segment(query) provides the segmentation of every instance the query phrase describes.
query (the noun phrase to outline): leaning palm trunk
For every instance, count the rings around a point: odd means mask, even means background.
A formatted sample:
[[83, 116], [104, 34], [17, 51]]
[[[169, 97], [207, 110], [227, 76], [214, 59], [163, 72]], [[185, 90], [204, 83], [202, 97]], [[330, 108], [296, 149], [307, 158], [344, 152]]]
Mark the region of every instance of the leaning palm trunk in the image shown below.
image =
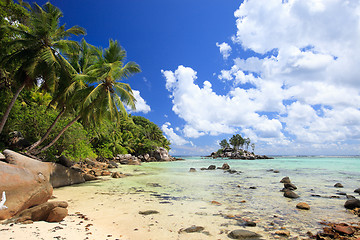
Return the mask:
[[15, 103], [15, 102], [18, 97], [20, 93], [23, 89], [25, 87], [26, 83], [24, 82], [18, 89], [14, 95], [4, 114], [1, 121], [0, 126], [0, 135], [2, 131], [8, 118], [10, 112]]
[[81, 115], [79, 113], [79, 115], [66, 125], [59, 133], [48, 145], [36, 152], [36, 154], [40, 153], [46, 150], [52, 146], [52, 145], [56, 143], [56, 142], [69, 127], [73, 125], [76, 121], [80, 119]]
[[46, 139], [47, 139], [47, 138], [52, 130], [55, 126], [55, 125], [59, 120], [61, 116], [62, 116], [66, 109], [67, 108], [63, 107], [62, 111], [58, 114], [56, 118], [52, 124], [48, 129], [44, 136], [36, 142], [29, 147], [28, 152], [29, 154], [33, 153], [33, 150], [38, 146]]

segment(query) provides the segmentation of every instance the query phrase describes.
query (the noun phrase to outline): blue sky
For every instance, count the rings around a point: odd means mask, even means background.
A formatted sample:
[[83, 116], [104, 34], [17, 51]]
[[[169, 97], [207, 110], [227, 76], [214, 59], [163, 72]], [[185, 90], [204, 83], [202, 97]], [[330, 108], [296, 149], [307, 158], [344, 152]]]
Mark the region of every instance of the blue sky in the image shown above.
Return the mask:
[[246, 1], [224, 0], [151, 0], [123, 0], [101, 1], [86, 0], [68, 1], [53, 0], [52, 3], [60, 8], [64, 14], [63, 22], [68, 26], [79, 25], [87, 30], [86, 41], [96, 46], [107, 47], [109, 38], [118, 40], [128, 53], [128, 60], [138, 62], [143, 72], [131, 78], [129, 82], [138, 100], [138, 111], [132, 114], [141, 115], [158, 124], [172, 144], [172, 155], [205, 155], [218, 149], [218, 141], [238, 133], [251, 139], [256, 145], [255, 152], [261, 154], [304, 154], [347, 155], [360, 154], [359, 140], [360, 136], [360, 67], [360, 26], [360, 1], [328, 0], [250, 0]]

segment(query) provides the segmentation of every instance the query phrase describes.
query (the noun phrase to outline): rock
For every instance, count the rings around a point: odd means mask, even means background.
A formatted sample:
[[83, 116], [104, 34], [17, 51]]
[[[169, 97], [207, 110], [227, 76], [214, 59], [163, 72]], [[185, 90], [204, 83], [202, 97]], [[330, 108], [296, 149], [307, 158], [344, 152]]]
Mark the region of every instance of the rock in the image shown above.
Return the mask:
[[310, 206], [306, 203], [305, 202], [301, 202], [297, 204], [296, 207], [297, 208], [306, 210], [310, 210]]
[[[32, 206], [44, 203], [52, 197], [53, 189], [46, 174], [49, 174], [47, 165], [46, 167], [40, 166], [38, 170], [29, 163], [23, 163], [22, 166], [26, 165], [30, 168], [26, 168], [21, 166], [10, 164], [0, 161], [0, 180], [1, 192], [5, 191], [7, 200], [5, 204], [8, 208], [0, 211], [0, 220], [7, 219]], [[8, 156], [5, 152], [10, 150], [5, 150], [4, 153], [8, 161]], [[11, 162], [15, 163], [17, 162], [10, 158]], [[31, 161], [36, 161], [35, 164], [36, 165], [37, 160], [30, 160]], [[44, 170], [44, 173], [41, 171]]]
[[280, 173], [280, 171], [278, 170], [274, 170], [273, 173]]
[[222, 204], [216, 201], [211, 201], [212, 206], [213, 205], [217, 205], [218, 206], [222, 205]]
[[5, 156], [5, 160], [7, 163], [21, 167], [36, 173], [40, 172], [45, 176], [46, 180], [50, 180], [50, 175], [52, 171], [52, 163], [41, 162], [41, 161], [27, 157], [23, 155], [7, 149], [2, 152]]
[[250, 186], [252, 187], [249, 187], [249, 189], [256, 189], [258, 188], [254, 186]]
[[25, 139], [21, 133], [22, 132], [16, 131], [12, 131], [14, 132], [9, 133], [9, 144], [10, 148], [15, 149], [25, 149], [25, 148], [30, 146], [31, 144]]
[[352, 195], [348, 195], [347, 193], [346, 198], [349, 199], [354, 199], [356, 198]]
[[133, 157], [129, 159], [127, 164], [130, 165], [141, 165], [141, 161], [137, 158], [135, 157]]
[[150, 156], [155, 158], [157, 162], [158, 161], [172, 161], [175, 159], [171, 157], [168, 152], [167, 149], [166, 149], [162, 147], [158, 147], [158, 148], [150, 153]]
[[189, 233], [200, 232], [204, 230], [204, 227], [200, 226], [196, 226], [194, 225], [190, 227], [185, 229], [181, 229], [180, 232], [185, 232]]
[[145, 211], [139, 211], [139, 214], [144, 215], [159, 214], [159, 212], [155, 210], [147, 210]]
[[89, 181], [98, 180], [98, 178], [96, 176], [86, 173], [87, 174], [83, 174], [84, 179], [85, 181]]
[[256, 225], [256, 223], [252, 221], [245, 221], [244, 225], [250, 227], [255, 227]]
[[204, 170], [209, 170], [206, 168], [201, 168], [199, 169], [203, 171]]
[[[237, 171], [232, 169], [227, 169], [229, 170], [224, 171], [229, 173], [232, 174], [237, 173]], [[240, 172], [239, 171], [239, 173], [240, 173]]]
[[291, 183], [290, 178], [289, 177], [285, 177], [279, 182], [282, 183]]
[[72, 185], [81, 183], [85, 182], [85, 180], [82, 174], [75, 170], [56, 163], [51, 163], [52, 167], [52, 171], [50, 175], [50, 182], [54, 188]]
[[0, 152], [0, 161], [4, 161], [5, 160], [5, 156]]
[[286, 230], [279, 230], [275, 232], [276, 235], [288, 237], [290, 236], [290, 231]]
[[216, 168], [216, 166], [215, 165], [211, 165], [206, 169], [209, 170], [215, 170]]
[[297, 194], [290, 190], [286, 189], [285, 189], [284, 193], [284, 197], [291, 198], [299, 198], [299, 196]]
[[[22, 222], [27, 220], [38, 221], [45, 221], [47, 220], [49, 216], [51, 211], [56, 208], [62, 208], [66, 209], [68, 206], [67, 202], [63, 201], [55, 201], [51, 202], [47, 202], [31, 208], [25, 210], [20, 213], [11, 220], [15, 220], [17, 222]], [[61, 210], [57, 212], [63, 216], [65, 213], [65, 211]], [[54, 218], [55, 217], [55, 213], [53, 213]], [[60, 215], [59, 217], [56, 218], [60, 218]], [[67, 209], [66, 212], [67, 214]]]
[[117, 163], [113, 161], [109, 161], [108, 168], [118, 168], [118, 164]]
[[355, 198], [354, 199], [350, 199], [345, 202], [344, 206], [347, 210], [348, 209], [360, 208], [360, 200], [359, 200]]
[[355, 230], [354, 232], [354, 229], [349, 226], [345, 226], [337, 224], [338, 225], [333, 226], [333, 229], [338, 232], [342, 234], [350, 235], [354, 234]]
[[57, 159], [57, 163], [66, 167], [70, 168], [73, 164], [73, 162], [71, 161], [63, 155], [62, 155]]
[[257, 234], [257, 233], [246, 230], [240, 229], [239, 230], [235, 230], [231, 231], [228, 235], [229, 238], [235, 239], [254, 240], [261, 239], [261, 235]]
[[66, 208], [60, 207], [55, 207], [50, 211], [49, 215], [46, 220], [48, 222], [59, 222], [63, 220], [68, 214], [68, 210]]
[[118, 172], [113, 172], [111, 175], [112, 178], [122, 178], [126, 177], [126, 175]]
[[101, 171], [101, 176], [110, 176], [111, 174], [111, 172], [109, 171]]
[[340, 183], [336, 183], [334, 186], [334, 187], [339, 188], [343, 188], [343, 185]]
[[359, 193], [360, 195], [360, 188], [354, 190], [355, 193]]
[[224, 163], [221, 168], [221, 169], [225, 170], [229, 170], [230, 168], [230, 166], [226, 163]]
[[291, 190], [296, 190], [297, 188], [294, 184], [290, 183], [284, 183], [284, 188]]
[[196, 172], [196, 169], [194, 168], [190, 168], [189, 172]]

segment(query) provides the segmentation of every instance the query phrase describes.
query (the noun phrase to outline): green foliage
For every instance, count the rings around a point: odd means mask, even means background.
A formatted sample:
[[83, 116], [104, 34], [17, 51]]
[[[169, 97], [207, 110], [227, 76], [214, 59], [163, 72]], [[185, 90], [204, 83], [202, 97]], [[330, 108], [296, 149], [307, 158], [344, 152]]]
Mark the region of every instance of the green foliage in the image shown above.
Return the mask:
[[223, 139], [219, 144], [222, 148], [223, 149], [231, 147], [230, 146], [226, 139]]

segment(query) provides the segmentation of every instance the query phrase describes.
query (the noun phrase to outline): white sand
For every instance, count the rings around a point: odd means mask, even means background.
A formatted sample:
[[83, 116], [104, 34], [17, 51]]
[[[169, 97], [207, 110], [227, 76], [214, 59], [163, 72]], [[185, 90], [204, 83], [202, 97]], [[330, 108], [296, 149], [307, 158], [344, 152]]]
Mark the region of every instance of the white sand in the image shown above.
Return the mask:
[[[59, 223], [36, 222], [32, 224], [22, 225], [23, 224], [5, 225], [0, 225], [0, 233], [1, 239], [42, 239], [46, 240], [51, 239], [110, 239], [152, 240], [187, 239], [229, 239], [226, 233], [235, 229], [241, 229], [242, 227], [236, 225], [236, 221], [219, 216], [219, 214], [237, 214], [222, 206], [213, 205], [209, 202], [179, 201], [171, 201], [171, 204], [160, 204], [161, 200], [157, 199], [148, 192], [134, 193], [136, 192], [127, 193], [116, 191], [103, 190], [101, 187], [94, 185], [81, 185], [66, 187], [54, 190], [54, 195], [58, 198], [55, 200], [66, 200], [69, 204], [69, 216]], [[193, 226], [193, 225], [205, 227], [203, 232], [191, 233], [181, 232], [180, 230]], [[148, 210], [155, 210], [160, 213], [145, 216], [138, 213], [140, 211], [145, 211]], [[247, 228], [247, 229], [265, 235], [260, 228]], [[88, 220], [81, 218], [80, 213], [85, 215]], [[122, 179], [115, 179], [109, 181], [122, 181]]]

